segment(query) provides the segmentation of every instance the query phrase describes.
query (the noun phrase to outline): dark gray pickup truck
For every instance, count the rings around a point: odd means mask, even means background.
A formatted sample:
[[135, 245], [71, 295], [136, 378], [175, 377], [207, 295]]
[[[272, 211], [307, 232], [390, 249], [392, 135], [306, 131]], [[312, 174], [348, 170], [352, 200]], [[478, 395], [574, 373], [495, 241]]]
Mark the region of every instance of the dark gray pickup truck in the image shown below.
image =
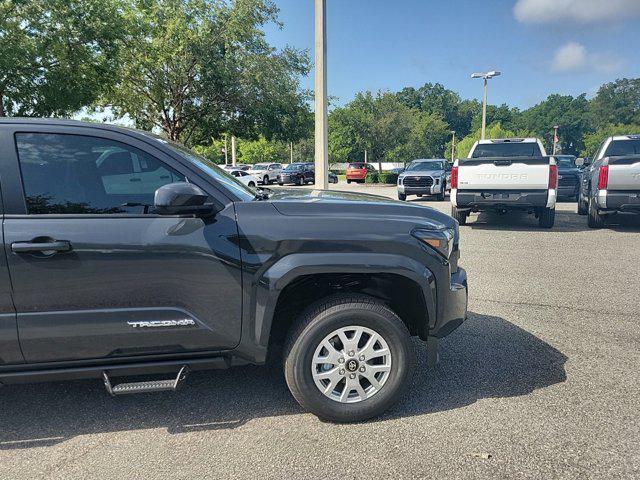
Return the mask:
[[[391, 406], [411, 379], [414, 359], [410, 337], [438, 338], [448, 334], [465, 320], [467, 308], [466, 272], [458, 266], [458, 224], [448, 216], [431, 209], [374, 196], [325, 191], [251, 189], [187, 149], [147, 133], [112, 126], [66, 121], [6, 119], [0, 121], [0, 171], [4, 253], [0, 258], [0, 384], [100, 377], [111, 395], [176, 389], [189, 371], [265, 362], [273, 345], [283, 345], [285, 378], [295, 398], [306, 408], [327, 421], [357, 421], [379, 414]], [[166, 377], [149, 381], [149, 375]]]

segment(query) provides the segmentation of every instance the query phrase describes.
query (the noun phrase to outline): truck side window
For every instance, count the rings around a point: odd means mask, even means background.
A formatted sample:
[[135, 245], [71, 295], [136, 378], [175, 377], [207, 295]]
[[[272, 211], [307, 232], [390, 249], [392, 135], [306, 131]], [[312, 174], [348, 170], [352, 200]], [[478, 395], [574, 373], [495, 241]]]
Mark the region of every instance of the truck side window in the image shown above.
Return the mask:
[[136, 148], [116, 141], [97, 137], [65, 134], [33, 133], [17, 133], [16, 142], [28, 214], [90, 214], [141, 213], [152, 211], [155, 190], [164, 184], [186, 181], [185, 177], [159, 160]]

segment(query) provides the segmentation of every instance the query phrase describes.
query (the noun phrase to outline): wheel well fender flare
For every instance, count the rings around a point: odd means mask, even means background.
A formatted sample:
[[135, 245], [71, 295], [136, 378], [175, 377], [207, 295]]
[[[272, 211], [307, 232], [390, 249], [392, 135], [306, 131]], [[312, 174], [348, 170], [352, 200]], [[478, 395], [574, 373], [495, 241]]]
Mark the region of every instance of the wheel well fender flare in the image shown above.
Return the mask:
[[435, 275], [428, 267], [409, 257], [393, 254], [349, 253], [302, 253], [285, 256], [266, 269], [253, 284], [251, 297], [255, 311], [252, 317], [256, 344], [263, 346], [268, 345], [275, 312], [279, 297], [283, 290], [296, 279], [303, 276], [332, 273], [343, 274], [382, 273], [400, 275], [416, 283], [422, 292], [429, 320], [434, 321], [436, 314], [436, 288]]

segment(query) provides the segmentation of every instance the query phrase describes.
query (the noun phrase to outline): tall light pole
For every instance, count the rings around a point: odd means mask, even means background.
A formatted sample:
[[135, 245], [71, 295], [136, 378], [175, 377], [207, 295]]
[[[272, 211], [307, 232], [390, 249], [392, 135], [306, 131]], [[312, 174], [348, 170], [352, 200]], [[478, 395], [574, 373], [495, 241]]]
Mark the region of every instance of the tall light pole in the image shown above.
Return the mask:
[[451, 162], [453, 163], [455, 160], [455, 134], [456, 134], [455, 130], [453, 130], [451, 131], [452, 135], [452, 139], [451, 156]]
[[553, 148], [553, 155], [556, 155], [557, 151], [558, 136], [558, 132], [559, 126], [555, 125], [557, 126], [552, 127], [554, 128]]
[[481, 139], [484, 140], [485, 138], [486, 122], [487, 94], [488, 86], [488, 80], [494, 77], [501, 75], [501, 71], [491, 71], [484, 73], [473, 73], [470, 78], [482, 78], [484, 81], [483, 107], [482, 114], [482, 124]]
[[326, 40], [326, 0], [315, 0], [315, 186], [319, 189], [328, 189], [328, 129], [327, 125], [328, 121], [327, 91]]

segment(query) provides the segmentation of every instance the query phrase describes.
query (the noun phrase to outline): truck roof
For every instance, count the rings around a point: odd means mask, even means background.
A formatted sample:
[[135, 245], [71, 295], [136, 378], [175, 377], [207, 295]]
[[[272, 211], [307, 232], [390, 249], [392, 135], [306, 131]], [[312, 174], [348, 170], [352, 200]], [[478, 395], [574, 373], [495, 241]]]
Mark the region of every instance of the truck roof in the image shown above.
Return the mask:
[[538, 142], [538, 139], [534, 137], [527, 137], [525, 138], [513, 138], [491, 139], [479, 140], [478, 143], [480, 144], [503, 143], [534, 143]]
[[615, 141], [624, 140], [636, 140], [640, 139], [640, 134], [628, 134], [626, 135], [621, 135], [613, 136], [612, 135], [611, 140]]

